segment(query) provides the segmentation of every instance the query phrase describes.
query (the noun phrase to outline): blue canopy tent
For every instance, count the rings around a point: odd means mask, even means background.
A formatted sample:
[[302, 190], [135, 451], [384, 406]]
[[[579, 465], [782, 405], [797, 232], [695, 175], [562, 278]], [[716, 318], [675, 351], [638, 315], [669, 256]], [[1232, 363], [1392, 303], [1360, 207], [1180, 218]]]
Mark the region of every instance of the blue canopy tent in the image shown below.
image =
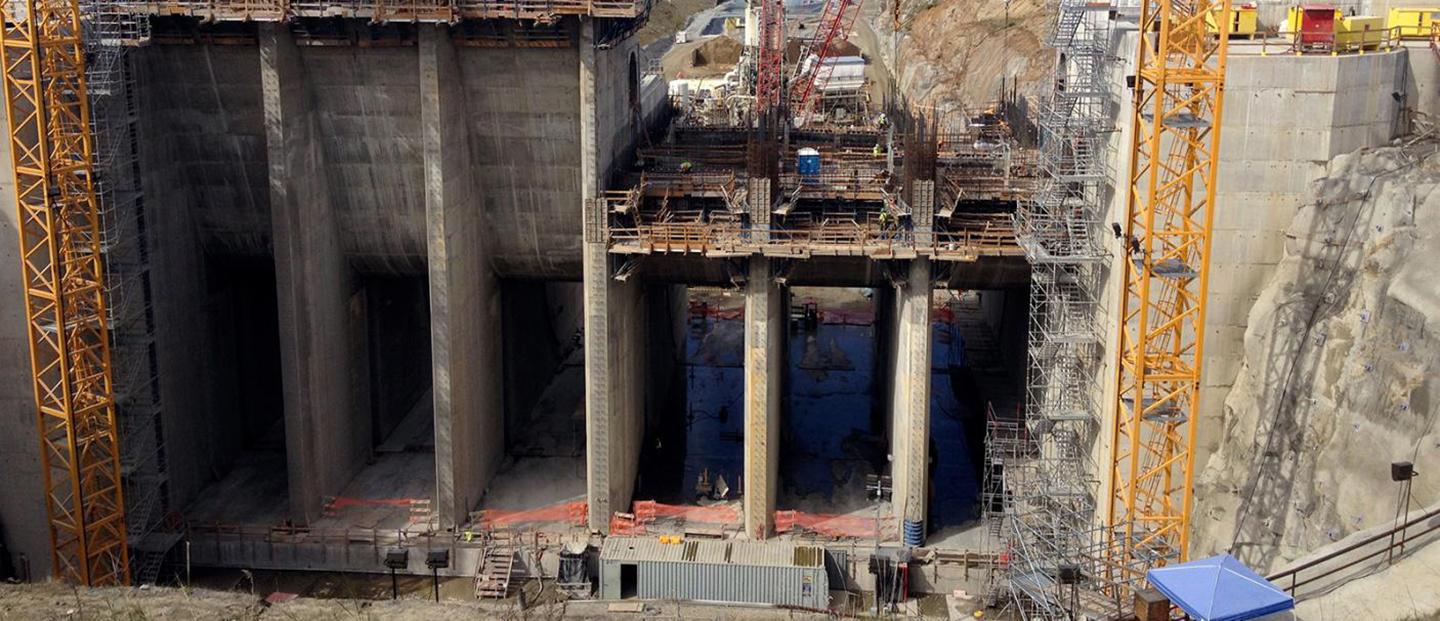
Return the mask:
[[1243, 621], [1294, 608], [1294, 600], [1290, 595], [1258, 575], [1228, 554], [1223, 554], [1177, 565], [1151, 569], [1147, 575], [1150, 584], [1195, 619], [1201, 621]]

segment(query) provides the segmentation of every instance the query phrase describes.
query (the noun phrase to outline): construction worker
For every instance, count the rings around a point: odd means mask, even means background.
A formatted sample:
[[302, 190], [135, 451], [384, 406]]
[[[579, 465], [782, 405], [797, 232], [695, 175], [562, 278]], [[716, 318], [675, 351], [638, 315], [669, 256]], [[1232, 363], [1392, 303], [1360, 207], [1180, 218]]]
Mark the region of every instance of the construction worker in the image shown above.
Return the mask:
[[688, 173], [692, 171], [693, 165], [689, 160], [683, 161], [680, 165], [680, 173]]
[[884, 155], [884, 149], [878, 141], [874, 146], [872, 152], [875, 157], [879, 157]]
[[879, 215], [879, 221], [880, 227], [883, 232], [888, 230], [890, 215], [887, 210], [882, 210]]

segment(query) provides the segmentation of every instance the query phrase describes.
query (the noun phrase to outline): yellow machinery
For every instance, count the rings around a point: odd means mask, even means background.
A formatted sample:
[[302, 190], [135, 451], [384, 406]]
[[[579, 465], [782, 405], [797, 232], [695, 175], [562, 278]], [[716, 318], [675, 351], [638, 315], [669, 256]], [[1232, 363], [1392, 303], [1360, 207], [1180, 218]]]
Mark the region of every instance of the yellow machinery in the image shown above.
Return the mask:
[[16, 188], [25, 304], [43, 472], [44, 499], [51, 541], [53, 575], [75, 583], [95, 586], [128, 584], [129, 572], [115, 412], [113, 406], [99, 208], [93, 186], [93, 154], [80, 13], [76, 0], [13, 0], [0, 5], [4, 23], [0, 36], [0, 52]]
[[[1232, 7], [1229, 32], [1229, 37], [1254, 37], [1258, 31], [1258, 13], [1257, 6], [1251, 3]], [[1206, 21], [1207, 31], [1213, 35], [1219, 35], [1221, 23], [1217, 19], [1220, 7], [1216, 5], [1206, 12]]]
[[[1388, 43], [1389, 35], [1386, 29], [1384, 18], [1377, 16], [1346, 16], [1338, 19], [1336, 23], [1336, 49], [1346, 51], [1378, 49], [1383, 43]], [[1427, 38], [1429, 33], [1427, 26]]]
[[1125, 226], [1127, 254], [1123, 269], [1115, 401], [1112, 405], [1110, 460], [1112, 487], [1106, 501], [1107, 561], [1112, 581], [1125, 591], [1142, 582], [1149, 567], [1184, 561], [1188, 553], [1195, 433], [1203, 354], [1205, 314], [1228, 36], [1208, 34], [1205, 17], [1215, 9], [1219, 24], [1231, 24], [1230, 0], [1186, 2], [1143, 2], [1139, 32], [1151, 40], [1137, 45], [1137, 73], [1133, 95], [1131, 157]]
[[1409, 7], [1405, 8], [1390, 8], [1387, 23], [1389, 27], [1396, 30], [1396, 35], [1402, 38], [1411, 39], [1429, 39], [1431, 35], [1431, 24], [1440, 18], [1440, 8], [1422, 8]]

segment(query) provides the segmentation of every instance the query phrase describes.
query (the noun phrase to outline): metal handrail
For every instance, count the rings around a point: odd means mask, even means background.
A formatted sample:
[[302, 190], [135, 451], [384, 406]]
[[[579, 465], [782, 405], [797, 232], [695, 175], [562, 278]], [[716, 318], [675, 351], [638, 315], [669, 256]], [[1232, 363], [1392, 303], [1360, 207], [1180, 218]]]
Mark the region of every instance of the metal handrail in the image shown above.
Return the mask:
[[[1403, 41], [1417, 38], [1403, 33], [1403, 26], [1374, 29], [1367, 28], [1357, 32], [1306, 33], [1271, 28], [1250, 39], [1233, 39], [1228, 43], [1232, 51], [1248, 48], [1260, 48], [1260, 55], [1279, 54], [1296, 54], [1362, 55], [1368, 52], [1390, 51], [1402, 47]], [[1316, 39], [1307, 42], [1301, 35], [1315, 35]]]
[[[1289, 569], [1267, 576], [1267, 580], [1277, 584], [1288, 577], [1290, 583], [1282, 588], [1287, 592], [1294, 596], [1299, 587], [1310, 584], [1380, 555], [1388, 553], [1398, 548], [1403, 549], [1407, 542], [1430, 533], [1440, 531], [1440, 519], [1419, 532], [1410, 532], [1409, 529], [1428, 520], [1440, 517], [1440, 507], [1405, 523], [1369, 537], [1318, 558]], [[1322, 569], [1319, 574], [1300, 580], [1301, 573], [1356, 551], [1364, 547], [1388, 538], [1389, 542], [1383, 547], [1362, 556], [1352, 559], [1337, 567]], [[1398, 541], [1392, 537], [1397, 534], [1401, 536]]]
[[559, 15], [583, 15], [632, 18], [643, 14], [647, 6], [645, 0], [335, 0], [121, 0], [115, 4], [119, 11], [143, 15], [186, 15], [226, 21], [246, 20], [281, 21], [294, 17], [337, 17], [368, 18], [377, 21], [413, 21], [443, 23], [466, 19], [503, 18], [544, 19]]

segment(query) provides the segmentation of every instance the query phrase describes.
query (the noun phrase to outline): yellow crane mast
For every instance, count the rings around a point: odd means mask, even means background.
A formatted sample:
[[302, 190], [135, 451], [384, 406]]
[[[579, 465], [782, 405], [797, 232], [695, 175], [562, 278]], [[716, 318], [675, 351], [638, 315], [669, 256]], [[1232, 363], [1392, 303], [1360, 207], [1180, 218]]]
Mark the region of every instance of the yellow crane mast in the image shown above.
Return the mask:
[[[1205, 313], [1228, 35], [1230, 0], [1161, 0], [1142, 2], [1133, 97], [1132, 157], [1129, 175], [1117, 385], [1110, 451], [1112, 491], [1107, 500], [1107, 561], [1115, 581], [1126, 586], [1140, 583], [1147, 568], [1187, 560], [1195, 437], [1203, 355]], [[1206, 32], [1206, 15], [1214, 10], [1222, 27], [1218, 37]]]
[[116, 418], [113, 404], [102, 250], [102, 222], [93, 183], [93, 152], [80, 13], [77, 0], [16, 0], [3, 3], [0, 51], [16, 194], [25, 305], [41, 448], [42, 474], [54, 576], [71, 582], [94, 586], [128, 584], [129, 570]]

